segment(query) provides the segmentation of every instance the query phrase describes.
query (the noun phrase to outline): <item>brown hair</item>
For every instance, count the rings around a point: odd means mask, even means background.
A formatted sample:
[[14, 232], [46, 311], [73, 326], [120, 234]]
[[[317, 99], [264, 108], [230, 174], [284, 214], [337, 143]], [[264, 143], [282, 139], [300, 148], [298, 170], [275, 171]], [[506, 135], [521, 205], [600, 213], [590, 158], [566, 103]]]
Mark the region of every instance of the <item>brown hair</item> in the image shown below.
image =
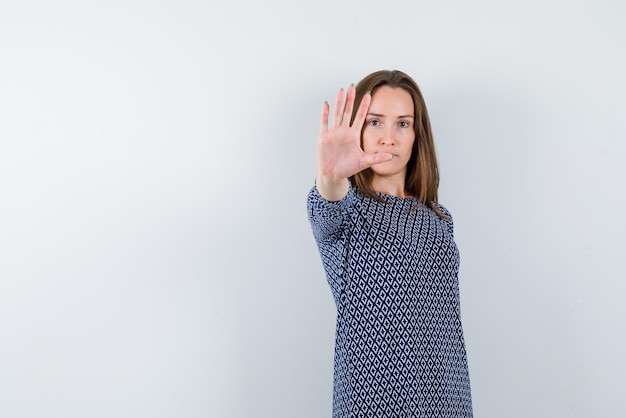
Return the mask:
[[[409, 75], [397, 70], [381, 70], [367, 76], [356, 85], [356, 92], [355, 103], [360, 103], [364, 95], [369, 91], [373, 95], [378, 87], [387, 86], [393, 88], [401, 88], [410, 94], [413, 100], [415, 121], [414, 125], [415, 135], [411, 156], [407, 164], [407, 171], [405, 179], [405, 192], [418, 197], [418, 204], [414, 209], [418, 207], [420, 203], [432, 209], [440, 217], [447, 220], [447, 216], [440, 211], [436, 204], [438, 195], [439, 175], [438, 167], [432, 132], [425, 102], [416, 82]], [[360, 189], [362, 193], [378, 201], [385, 201], [372, 189], [373, 172], [369, 167], [351, 177], [350, 181]], [[351, 122], [353, 123], [358, 106], [354, 106]]]

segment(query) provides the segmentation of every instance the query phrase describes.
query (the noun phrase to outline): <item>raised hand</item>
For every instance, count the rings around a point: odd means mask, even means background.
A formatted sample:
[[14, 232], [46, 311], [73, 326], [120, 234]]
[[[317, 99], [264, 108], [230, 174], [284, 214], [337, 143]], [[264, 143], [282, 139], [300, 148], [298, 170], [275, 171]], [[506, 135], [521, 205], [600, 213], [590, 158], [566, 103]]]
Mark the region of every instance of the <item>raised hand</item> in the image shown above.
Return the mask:
[[387, 161], [393, 158], [392, 153], [380, 153], [368, 155], [361, 149], [361, 132], [372, 97], [369, 93], [364, 95], [352, 124], [350, 124], [356, 93], [354, 86], [349, 86], [344, 106], [344, 93], [343, 89], [338, 92], [335, 104], [331, 125], [329, 129], [329, 118], [330, 108], [327, 102], [323, 105], [321, 119], [321, 127], [317, 146], [318, 168], [317, 187], [319, 192], [325, 199], [333, 201], [339, 200], [346, 195], [349, 187], [347, 178], [373, 165]]

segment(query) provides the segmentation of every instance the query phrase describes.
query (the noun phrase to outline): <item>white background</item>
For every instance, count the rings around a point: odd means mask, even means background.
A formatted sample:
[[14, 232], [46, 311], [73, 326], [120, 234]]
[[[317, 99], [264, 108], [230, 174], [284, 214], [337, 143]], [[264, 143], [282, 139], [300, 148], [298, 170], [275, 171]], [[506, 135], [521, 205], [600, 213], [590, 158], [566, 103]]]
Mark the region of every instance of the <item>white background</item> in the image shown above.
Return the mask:
[[330, 417], [335, 307], [306, 218], [305, 199], [316, 175], [315, 145], [322, 102], [333, 99], [336, 91], [378, 69], [401, 69], [416, 78], [431, 112], [442, 177], [439, 200], [453, 213], [461, 259], [462, 306], [476, 418], [622, 417], [626, 343], [625, 225], [626, 83], [624, 5], [620, 0], [568, 1], [263, 1], [72, 1], [0, 1], [0, 417]]

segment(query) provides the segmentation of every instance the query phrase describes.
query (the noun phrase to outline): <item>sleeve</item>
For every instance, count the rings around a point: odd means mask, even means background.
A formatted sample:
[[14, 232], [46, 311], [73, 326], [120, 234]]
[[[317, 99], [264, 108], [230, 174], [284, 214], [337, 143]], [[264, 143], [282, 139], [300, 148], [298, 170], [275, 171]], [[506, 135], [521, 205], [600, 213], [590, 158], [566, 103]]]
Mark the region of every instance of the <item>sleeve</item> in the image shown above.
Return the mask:
[[313, 233], [317, 244], [322, 262], [336, 305], [339, 306], [344, 280], [344, 270], [347, 253], [347, 237], [349, 233], [349, 224], [355, 198], [355, 190], [351, 187], [347, 195], [341, 201], [333, 202], [325, 200], [314, 186], [309, 193], [307, 201], [308, 214]]
[[309, 193], [307, 201], [308, 216], [312, 228], [313, 234], [318, 244], [326, 242], [335, 242], [340, 238], [347, 227], [355, 196], [355, 192], [351, 186], [347, 194], [342, 200], [335, 202], [328, 201], [321, 196], [315, 186], [314, 186]]

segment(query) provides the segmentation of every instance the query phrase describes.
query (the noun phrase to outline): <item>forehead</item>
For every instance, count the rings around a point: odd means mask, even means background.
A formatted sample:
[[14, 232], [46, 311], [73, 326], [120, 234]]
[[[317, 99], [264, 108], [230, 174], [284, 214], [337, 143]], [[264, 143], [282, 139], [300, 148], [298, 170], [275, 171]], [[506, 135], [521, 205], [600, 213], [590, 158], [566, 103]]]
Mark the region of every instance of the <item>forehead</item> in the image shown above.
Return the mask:
[[383, 86], [374, 91], [370, 105], [369, 112], [378, 114], [391, 116], [398, 115], [409, 115], [414, 116], [414, 105], [412, 97], [408, 92], [401, 88], [392, 88], [388, 86]]

